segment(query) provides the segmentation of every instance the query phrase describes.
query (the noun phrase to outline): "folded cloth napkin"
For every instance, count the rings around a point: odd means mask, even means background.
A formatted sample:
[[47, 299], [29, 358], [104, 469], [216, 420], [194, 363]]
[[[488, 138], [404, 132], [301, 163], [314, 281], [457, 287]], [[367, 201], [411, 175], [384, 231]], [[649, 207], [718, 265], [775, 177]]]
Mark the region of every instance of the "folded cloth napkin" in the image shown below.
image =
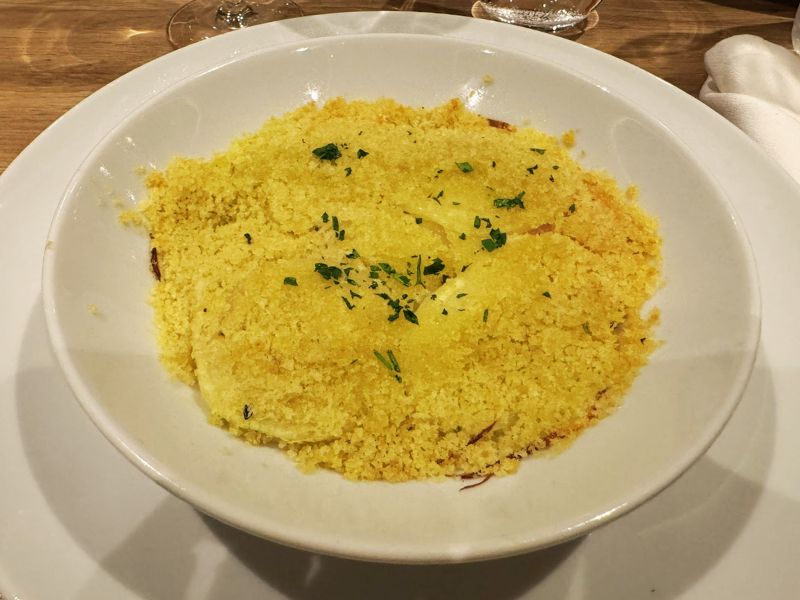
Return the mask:
[[735, 124], [753, 139], [800, 183], [800, 55], [752, 35], [735, 35], [718, 43], [705, 54], [705, 64], [708, 77], [700, 92], [700, 99]]

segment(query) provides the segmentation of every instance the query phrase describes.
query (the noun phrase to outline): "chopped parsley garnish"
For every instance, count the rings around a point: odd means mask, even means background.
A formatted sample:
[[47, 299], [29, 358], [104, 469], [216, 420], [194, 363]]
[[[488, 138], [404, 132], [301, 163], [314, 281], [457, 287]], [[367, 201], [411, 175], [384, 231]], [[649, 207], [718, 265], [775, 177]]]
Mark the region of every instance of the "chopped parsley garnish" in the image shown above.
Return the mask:
[[343, 229], [339, 231], [337, 236], [338, 240], [343, 241], [345, 238], [345, 230]]
[[575, 212], [576, 210], [576, 206], [573, 202], [568, 208], [569, 213], [571, 214]]
[[461, 233], [458, 237], [460, 238], [458, 239], [464, 240], [466, 239], [466, 235], [465, 233]]
[[327, 223], [329, 220], [329, 216], [327, 212], [324, 212], [321, 217], [321, 219], [323, 223]]
[[284, 285], [296, 286], [298, 285], [297, 281], [295, 277], [286, 277], [282, 280]]
[[354, 307], [354, 306], [346, 297], [342, 296], [341, 297], [348, 310], [352, 310]]
[[552, 297], [549, 291], [546, 291], [542, 293], [543, 296], [550, 299]]
[[550, 175], [549, 177], [549, 181], [552, 182], [556, 181], [555, 180], [553, 175]]
[[444, 195], [444, 191], [442, 190], [440, 190], [436, 196], [432, 196], [432, 198], [436, 203], [441, 205], [440, 198]]
[[464, 297], [468, 295], [467, 293], [460, 293], [456, 295], [456, 298], [459, 299]]
[[447, 316], [449, 314], [446, 308], [444, 309], [443, 309], [441, 314]]
[[588, 335], [592, 335], [591, 332], [588, 322], [584, 322], [581, 326], [583, 331]]
[[482, 246], [489, 252], [491, 252], [506, 244], [507, 238], [507, 234], [498, 229], [492, 229], [490, 232], [490, 238], [482, 240]]
[[347, 167], [343, 170], [345, 171], [345, 175], [346, 177], [351, 175], [352, 171], [352, 169], [351, 167]]
[[489, 310], [488, 308], [484, 310], [483, 315], [483, 321], [485, 324], [488, 320]]
[[400, 368], [399, 363], [391, 350], [387, 351], [388, 358], [383, 356], [379, 351], [373, 350], [374, 355], [383, 366], [393, 373], [395, 378], [398, 382], [402, 382], [402, 379], [400, 375]]
[[533, 165], [535, 166], [529, 167], [525, 170], [527, 170], [529, 174], [534, 174], [534, 172], [538, 169], [538, 165]]
[[509, 209], [514, 207], [525, 208], [525, 206], [522, 199], [526, 192], [522, 191], [512, 198], [498, 198], [494, 200], [494, 206], [498, 208], [505, 208]]
[[552, 168], [553, 170], [557, 170], [559, 169], [559, 165], [553, 165]]
[[434, 258], [432, 263], [424, 267], [423, 272], [424, 275], [434, 275], [440, 272], [445, 269], [445, 265], [441, 259], [437, 257], [438, 258]]
[[349, 291], [351, 298], [358, 298], [359, 300], [363, 296], [351, 290]]
[[391, 350], [388, 350], [387, 353], [389, 359], [392, 367], [395, 372], [400, 372], [400, 368], [399, 363]]
[[481, 219], [479, 216], [475, 216], [473, 223], [473, 227], [477, 229], [479, 229], [481, 225]]
[[366, 157], [369, 153], [364, 150], [359, 148], [357, 152], [357, 158], [360, 159]]
[[252, 415], [252, 411], [249, 405], [245, 404], [243, 408], [243, 412], [242, 413], [244, 420], [248, 420], [250, 419]]
[[247, 233], [244, 233], [244, 237], [246, 240], [248, 245], [252, 243], [252, 238], [251, 234]]
[[321, 160], [326, 160], [333, 161], [341, 157], [341, 152], [336, 144], [332, 143], [329, 143], [325, 145], [314, 149], [311, 151], [315, 156]]
[[456, 166], [464, 173], [472, 172], [474, 170], [472, 166], [469, 162], [455, 162]]
[[461, 271], [462, 273], [466, 271], [471, 265], [471, 263], [469, 264], [464, 265], [461, 267]]
[[420, 217], [415, 217], [415, 223], [417, 224], [421, 224], [423, 221], [424, 220]]
[[492, 168], [495, 168], [496, 166], [496, 162], [494, 159], [491, 164]]
[[318, 272], [324, 279], [337, 281], [341, 276], [343, 272], [341, 269], [335, 266], [330, 266], [324, 263], [315, 263], [315, 272]]
[[418, 319], [415, 313], [409, 309], [404, 309], [403, 311], [403, 315], [407, 321], [408, 321], [414, 324], [418, 325], [419, 323]]
[[530, 150], [539, 154], [542, 155], [546, 152], [546, 149], [540, 148], [530, 148]]
[[356, 249], [354, 247], [351, 252], [347, 253], [345, 256], [350, 259], [356, 259], [360, 257], [360, 256]]
[[332, 225], [333, 231], [338, 232], [339, 230], [339, 221], [337, 216], [333, 216], [332, 219]]

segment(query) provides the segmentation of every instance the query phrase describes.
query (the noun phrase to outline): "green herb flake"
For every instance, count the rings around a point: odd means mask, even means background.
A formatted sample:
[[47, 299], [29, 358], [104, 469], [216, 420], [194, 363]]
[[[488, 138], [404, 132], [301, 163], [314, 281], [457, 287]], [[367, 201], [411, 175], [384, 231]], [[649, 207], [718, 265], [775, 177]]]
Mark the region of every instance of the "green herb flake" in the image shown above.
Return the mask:
[[538, 165], [534, 165], [530, 167], [529, 167], [526, 169], [529, 174], [534, 174], [537, 169], [538, 169]]
[[376, 350], [372, 350], [374, 355], [383, 366], [393, 373], [395, 378], [398, 382], [402, 383], [402, 379], [399, 373], [400, 369], [399, 364], [390, 349], [387, 353], [389, 358], [384, 357], [383, 355]]
[[346, 297], [342, 296], [341, 297], [348, 310], [352, 310], [354, 307], [354, 306]]
[[445, 265], [441, 259], [437, 257], [433, 259], [432, 263], [424, 267], [423, 272], [424, 275], [433, 275], [437, 274], [445, 269]]
[[441, 314], [445, 316], [447, 316], [449, 314], [446, 308], [444, 309], [443, 309]]
[[547, 149], [541, 148], [530, 148], [530, 150], [537, 153], [541, 155], [545, 154], [546, 150]]
[[496, 166], [496, 162], [494, 159], [491, 164], [492, 168], [495, 168]]
[[468, 173], [473, 171], [474, 170], [472, 166], [469, 162], [455, 162], [456, 166], [464, 173]]
[[419, 217], [415, 217], [415, 223], [417, 224], [421, 224], [423, 222], [423, 218]]
[[542, 293], [543, 296], [549, 299], [553, 298], [552, 297], [549, 291], [546, 291]]
[[592, 335], [588, 322], [584, 322], [581, 326], [581, 327], [585, 334], [590, 335]]
[[456, 295], [456, 298], [459, 299], [464, 297], [468, 295], [467, 293], [460, 293]]
[[391, 365], [394, 371], [399, 373], [401, 370], [398, 362], [394, 354], [391, 350], [387, 350], [387, 355], [391, 363]]
[[248, 245], [252, 243], [252, 238], [251, 234], [247, 233], [244, 233], [244, 238], [245, 238]]
[[522, 191], [512, 198], [498, 198], [494, 200], [494, 206], [497, 208], [505, 208], [510, 209], [516, 207], [523, 208], [524, 210], [525, 206], [522, 199], [526, 193]]
[[339, 268], [335, 266], [331, 266], [324, 263], [315, 263], [315, 272], [318, 272], [324, 279], [328, 280], [332, 280], [337, 281], [342, 275], [343, 271]]
[[345, 175], [346, 177], [351, 175], [352, 171], [352, 169], [351, 167], [347, 167], [343, 170], [345, 171]]
[[343, 229], [339, 231], [337, 237], [339, 241], [343, 241], [345, 238], [345, 230]]
[[406, 320], [414, 324], [418, 325], [419, 323], [417, 315], [411, 310], [409, 309], [404, 309], [403, 311], [403, 315]]
[[242, 414], [244, 420], [249, 420], [252, 416], [252, 410], [248, 404], [244, 404]]
[[333, 161], [341, 157], [341, 152], [336, 144], [332, 143], [325, 144], [326, 145], [313, 149], [311, 153], [321, 160]]
[[576, 206], [573, 202], [568, 208], [568, 212], [571, 214], [575, 212], [576, 210]]
[[358, 298], [359, 300], [363, 296], [351, 290], [350, 291], [350, 296], [355, 299]]
[[283, 284], [286, 285], [292, 286], [296, 286], [298, 285], [297, 281], [295, 277], [285, 277], [283, 280]]
[[352, 251], [346, 254], [346, 258], [351, 259], [356, 259], [360, 257], [360, 256], [356, 249], [354, 248], [353, 247]]
[[552, 182], [556, 181], [555, 180], [553, 175], [550, 175], [549, 177], [549, 181]]
[[498, 229], [492, 229], [490, 232], [490, 238], [482, 240], [483, 247], [489, 252], [491, 252], [505, 245], [507, 238], [507, 234]]
[[552, 168], [554, 170], [558, 170], [560, 168], [559, 165], [553, 165]]
[[357, 158], [360, 159], [364, 158], [364, 157], [368, 156], [369, 153], [368, 152], [364, 150], [359, 148], [357, 152]]
[[321, 219], [323, 223], [327, 223], [329, 220], [329, 216], [327, 212], [324, 212], [321, 217]]
[[339, 221], [337, 216], [333, 216], [332, 219], [332, 227], [333, 231], [338, 232], [339, 230]]
[[489, 310], [488, 308], [484, 310], [482, 319], [485, 324], [488, 320]]
[[461, 233], [458, 237], [460, 238], [458, 239], [464, 240], [466, 239], [466, 235], [465, 233]]
[[481, 219], [479, 216], [475, 216], [473, 223], [473, 227], [477, 229], [479, 229], [481, 226]]

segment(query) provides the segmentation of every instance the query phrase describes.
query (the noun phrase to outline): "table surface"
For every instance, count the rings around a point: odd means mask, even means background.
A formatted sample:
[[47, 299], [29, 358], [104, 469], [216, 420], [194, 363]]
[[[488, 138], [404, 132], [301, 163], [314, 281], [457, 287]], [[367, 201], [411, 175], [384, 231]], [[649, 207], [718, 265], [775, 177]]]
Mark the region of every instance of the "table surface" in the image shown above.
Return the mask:
[[[0, 0], [0, 123], [0, 173], [47, 126], [81, 100], [123, 74], [172, 50], [165, 36], [165, 24], [172, 13], [185, 0]], [[577, 42], [605, 51], [655, 74], [695, 96], [705, 78], [703, 55], [715, 42], [734, 34], [751, 33], [790, 48], [791, 23], [798, 3], [793, 0], [606, 0], [599, 8], [599, 22], [576, 38]], [[307, 14], [347, 10], [359, 7], [378, 9], [403, 7], [423, 11], [470, 15], [472, 2], [459, 0], [385, 1], [380, 0], [340, 1], [297, 0]]]

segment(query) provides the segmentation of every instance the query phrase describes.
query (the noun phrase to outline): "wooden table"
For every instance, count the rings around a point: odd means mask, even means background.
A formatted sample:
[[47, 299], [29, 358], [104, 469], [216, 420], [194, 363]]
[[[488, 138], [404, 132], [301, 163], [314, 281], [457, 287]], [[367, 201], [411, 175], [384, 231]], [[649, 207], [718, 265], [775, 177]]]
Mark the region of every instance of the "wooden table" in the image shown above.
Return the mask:
[[[47, 126], [83, 98], [132, 69], [172, 50], [165, 36], [165, 25], [174, 10], [185, 0], [0, 0], [0, 172]], [[716, 42], [733, 34], [751, 33], [790, 48], [791, 23], [797, 6], [796, 0], [607, 0], [599, 7], [600, 22], [577, 38], [577, 42], [605, 51], [654, 73], [695, 96], [705, 77], [702, 54]], [[473, 2], [458, 0], [423, 0], [412, 2], [298, 0], [308, 15], [368, 5], [376, 9], [411, 4], [414, 10], [469, 15]]]

